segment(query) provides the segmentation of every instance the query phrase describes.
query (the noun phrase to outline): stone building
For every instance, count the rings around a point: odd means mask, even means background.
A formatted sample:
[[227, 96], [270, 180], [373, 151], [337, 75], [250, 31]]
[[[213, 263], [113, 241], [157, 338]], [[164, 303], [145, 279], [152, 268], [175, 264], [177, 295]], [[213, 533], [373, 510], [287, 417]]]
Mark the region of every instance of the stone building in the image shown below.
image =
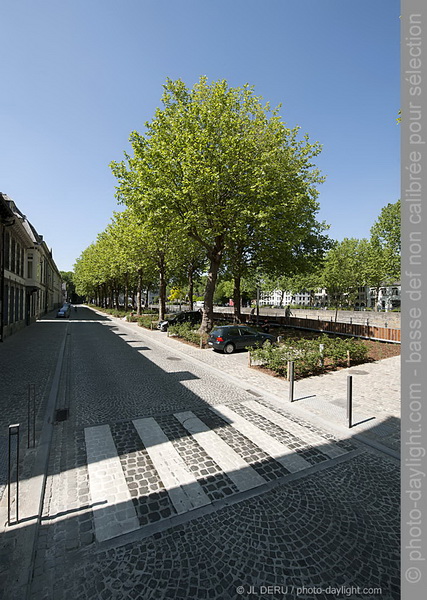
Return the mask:
[[6, 194], [0, 192], [0, 341], [57, 307], [62, 303], [61, 277], [52, 256], [52, 252], [28, 220]]
[[[378, 299], [376, 288], [366, 286], [362, 286], [357, 289], [353, 300], [354, 310], [363, 310], [367, 309], [388, 312], [394, 309], [400, 308], [401, 302], [401, 286], [399, 282], [392, 284], [384, 284], [378, 290]], [[274, 290], [270, 292], [261, 292], [260, 305], [275, 306], [281, 306], [294, 305], [303, 307], [326, 308], [330, 306], [327, 289], [319, 289], [312, 292], [303, 290], [299, 292], [294, 292], [278, 290]]]

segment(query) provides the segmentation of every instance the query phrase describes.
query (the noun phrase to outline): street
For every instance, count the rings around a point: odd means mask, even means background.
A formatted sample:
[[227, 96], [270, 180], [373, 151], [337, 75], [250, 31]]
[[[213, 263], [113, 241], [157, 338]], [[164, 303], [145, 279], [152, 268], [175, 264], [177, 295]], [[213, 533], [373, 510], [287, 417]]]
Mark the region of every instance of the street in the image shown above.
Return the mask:
[[[0, 347], [2, 402], [1, 434], [4, 449], [8, 424], [23, 422], [22, 490], [31, 490], [34, 465], [43, 464], [37, 448], [26, 451], [26, 384], [35, 383], [38, 410], [36, 440], [47, 431], [52, 432], [46, 457], [47, 471], [40, 521], [30, 526], [36, 514], [25, 514], [24, 499], [20, 523], [3, 528], [6, 493], [1, 501], [3, 538], [0, 596], [11, 600], [124, 599], [233, 599], [242, 597], [314, 600], [341, 598], [393, 600], [399, 598], [399, 462], [389, 454], [364, 443], [354, 435], [340, 436], [337, 428], [327, 429], [322, 419], [305, 419], [299, 406], [291, 413], [262, 392], [262, 377], [251, 371], [245, 384], [238, 385], [225, 365], [235, 364], [234, 371], [246, 369], [246, 352], [227, 357], [205, 349], [206, 363], [192, 357], [197, 352], [157, 332], [150, 332], [80, 306], [68, 319], [46, 318], [14, 336]], [[45, 421], [45, 413], [51, 405], [54, 423]], [[21, 552], [25, 535], [31, 548]], [[4, 459], [1, 484], [5, 484]], [[29, 563], [28, 575], [21, 570]]]

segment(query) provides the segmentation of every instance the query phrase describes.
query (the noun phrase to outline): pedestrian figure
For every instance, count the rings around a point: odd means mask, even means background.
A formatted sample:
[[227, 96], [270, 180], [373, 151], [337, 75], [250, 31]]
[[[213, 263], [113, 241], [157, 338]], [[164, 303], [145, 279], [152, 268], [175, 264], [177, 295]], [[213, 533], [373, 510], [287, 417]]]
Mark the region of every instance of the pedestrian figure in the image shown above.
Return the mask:
[[290, 305], [288, 305], [285, 310], [285, 317], [290, 317], [292, 313], [291, 314]]
[[255, 307], [253, 307], [250, 312], [250, 315], [253, 316], [255, 312]]

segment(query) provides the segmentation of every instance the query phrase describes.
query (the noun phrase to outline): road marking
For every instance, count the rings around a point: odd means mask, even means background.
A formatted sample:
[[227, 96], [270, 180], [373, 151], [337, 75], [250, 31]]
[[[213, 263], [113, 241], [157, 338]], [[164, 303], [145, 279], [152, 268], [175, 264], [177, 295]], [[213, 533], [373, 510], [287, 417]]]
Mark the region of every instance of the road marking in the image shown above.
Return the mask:
[[285, 467], [289, 472], [294, 473], [312, 466], [311, 464], [288, 447], [274, 439], [262, 430], [239, 415], [227, 406], [223, 405], [219, 405], [210, 408], [230, 424], [241, 433], [248, 438], [260, 448]]
[[194, 476], [188, 469], [184, 461], [175, 449], [153, 417], [134, 420], [133, 423], [163, 483], [178, 514], [181, 514], [193, 509], [210, 504], [210, 500]]
[[341, 448], [332, 442], [324, 438], [320, 435], [293, 421], [263, 405], [256, 401], [251, 400], [241, 403], [256, 413], [270, 421], [285, 431], [291, 433], [312, 446], [316, 446], [323, 454], [333, 458], [346, 454], [347, 450]]
[[197, 442], [235, 484], [239, 491], [245, 491], [264, 484], [265, 480], [221, 438], [204, 423], [190, 411], [188, 411], [174, 414], [178, 420], [187, 430]]
[[101, 542], [138, 529], [140, 525], [122, 469], [115, 445], [108, 425], [85, 428], [85, 436], [87, 459], [87, 464], [89, 476], [89, 488], [93, 505], [102, 504], [100, 508], [93, 507], [95, 531], [97, 539]]

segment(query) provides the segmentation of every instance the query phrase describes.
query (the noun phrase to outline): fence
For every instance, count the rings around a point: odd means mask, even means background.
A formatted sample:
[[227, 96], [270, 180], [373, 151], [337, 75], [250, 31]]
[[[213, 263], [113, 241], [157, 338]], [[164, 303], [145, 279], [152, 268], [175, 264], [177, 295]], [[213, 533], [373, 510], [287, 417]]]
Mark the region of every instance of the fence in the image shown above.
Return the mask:
[[[396, 329], [369, 325], [369, 320], [366, 325], [345, 323], [330, 321], [324, 321], [319, 319], [312, 319], [293, 317], [276, 317], [274, 320], [266, 319], [264, 315], [259, 317], [259, 324], [266, 323], [280, 325], [287, 327], [334, 334], [395, 343], [400, 343], [401, 339], [401, 334], [400, 329]], [[256, 315], [242, 314], [242, 321], [256, 321]], [[227, 314], [215, 313], [215, 318], [226, 318], [233, 320], [233, 314]]]

